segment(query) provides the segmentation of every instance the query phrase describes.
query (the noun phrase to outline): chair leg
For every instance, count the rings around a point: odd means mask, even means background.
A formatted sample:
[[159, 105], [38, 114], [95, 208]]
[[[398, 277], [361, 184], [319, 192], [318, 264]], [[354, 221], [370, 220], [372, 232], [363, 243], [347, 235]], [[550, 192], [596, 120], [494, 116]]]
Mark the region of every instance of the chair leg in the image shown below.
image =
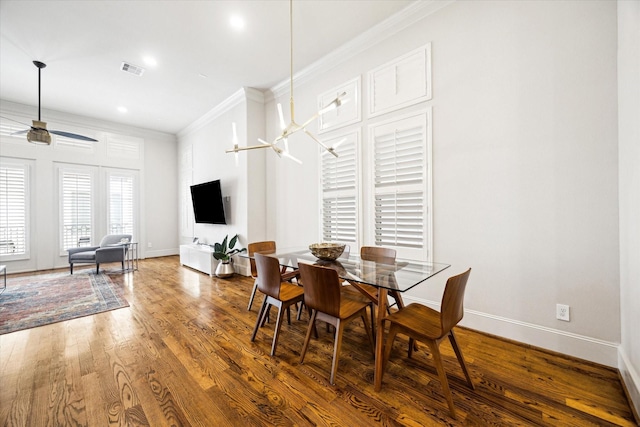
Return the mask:
[[335, 331], [334, 348], [332, 364], [330, 380], [330, 384], [334, 386], [335, 380], [335, 375], [337, 371], [341, 346], [342, 342], [342, 338], [344, 326], [344, 322], [338, 319], [335, 327], [336, 333]]
[[251, 342], [254, 342], [257, 332], [260, 326], [263, 324], [265, 315], [267, 310], [268, 300], [268, 298], [265, 294], [265, 298], [263, 303], [260, 309], [257, 317], [256, 324], [253, 331], [251, 339]]
[[73, 275], [73, 263], [70, 263], [70, 274]]
[[96, 267], [96, 274], [99, 274], [99, 265], [97, 262]]
[[315, 335], [317, 339], [317, 330], [315, 330], [315, 322], [317, 314], [317, 311], [311, 310], [309, 324], [306, 335], [301, 352], [300, 363], [302, 364], [307, 351], [310, 340], [312, 330], [315, 331]]
[[470, 376], [468, 372], [464, 358], [460, 349], [457, 343], [453, 330], [451, 330], [448, 336], [451, 344], [465, 376], [468, 384], [471, 389], [476, 390], [471, 380]]
[[364, 324], [365, 330], [371, 346], [372, 355], [373, 355], [375, 359], [375, 345], [373, 336], [372, 331], [368, 323], [368, 320], [366, 314], [366, 308], [365, 306], [365, 311], [361, 316], [362, 319]]
[[443, 390], [444, 396], [447, 401], [452, 418], [456, 419], [456, 415], [451, 393], [439, 349], [439, 344], [435, 341], [426, 341], [429, 347], [432, 354], [433, 360], [436, 367], [441, 384]]
[[271, 306], [270, 304], [267, 308], [266, 312], [263, 317], [262, 321], [261, 326], [263, 326], [268, 322], [270, 321], [270, 314]]
[[[387, 338], [384, 349], [384, 355], [382, 363], [381, 376], [381, 381], [385, 370], [387, 362], [388, 362], [393, 344], [393, 343], [398, 332], [394, 325], [392, 324], [388, 333]], [[384, 324], [381, 326], [384, 327]]]
[[304, 301], [302, 301], [301, 300], [300, 305], [299, 309], [297, 304], [296, 302], [296, 307], [297, 313], [296, 320], [300, 321], [301, 319], [301, 317], [302, 311], [305, 306]]
[[278, 308], [278, 314], [275, 327], [272, 346], [271, 352], [271, 356], [274, 356], [275, 354], [276, 349], [278, 341], [279, 335], [280, 330], [282, 325], [282, 321], [284, 316], [284, 309], [282, 305], [282, 303]]
[[252, 303], [253, 303], [257, 290], [258, 286], [257, 278], [254, 282], [253, 288], [251, 294], [247, 309], [247, 311], [250, 311], [252, 307]]
[[370, 314], [371, 320], [371, 325], [372, 335], [374, 338], [374, 346], [375, 344], [376, 330], [376, 326], [375, 311], [374, 304], [371, 302], [369, 305]]

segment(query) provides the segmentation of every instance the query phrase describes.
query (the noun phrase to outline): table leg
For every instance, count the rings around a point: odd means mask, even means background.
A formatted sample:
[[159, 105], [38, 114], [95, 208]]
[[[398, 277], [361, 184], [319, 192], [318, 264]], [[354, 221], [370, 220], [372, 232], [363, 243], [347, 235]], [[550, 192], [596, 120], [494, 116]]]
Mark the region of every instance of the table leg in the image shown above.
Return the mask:
[[378, 290], [378, 300], [376, 324], [376, 344], [375, 357], [374, 380], [374, 391], [380, 391], [382, 383], [382, 375], [384, 352], [384, 326], [383, 321], [386, 315], [387, 307], [387, 289], [380, 287]]

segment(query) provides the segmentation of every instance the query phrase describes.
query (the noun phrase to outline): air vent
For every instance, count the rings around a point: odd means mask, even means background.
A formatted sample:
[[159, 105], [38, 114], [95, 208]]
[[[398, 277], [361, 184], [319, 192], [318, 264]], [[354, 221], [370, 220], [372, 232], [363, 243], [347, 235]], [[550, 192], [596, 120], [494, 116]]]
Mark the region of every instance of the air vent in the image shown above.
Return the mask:
[[139, 66], [130, 63], [124, 62], [122, 62], [121, 66], [121, 70], [141, 77], [145, 70], [145, 69]]

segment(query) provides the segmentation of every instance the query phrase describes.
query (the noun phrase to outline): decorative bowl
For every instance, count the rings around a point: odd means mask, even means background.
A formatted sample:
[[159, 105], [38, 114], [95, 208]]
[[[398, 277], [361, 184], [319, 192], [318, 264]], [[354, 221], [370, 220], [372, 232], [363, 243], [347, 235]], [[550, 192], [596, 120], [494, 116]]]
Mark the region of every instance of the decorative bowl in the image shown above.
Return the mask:
[[319, 259], [324, 260], [333, 261], [337, 259], [343, 252], [345, 248], [345, 244], [331, 243], [317, 243], [309, 245], [309, 249], [313, 255]]

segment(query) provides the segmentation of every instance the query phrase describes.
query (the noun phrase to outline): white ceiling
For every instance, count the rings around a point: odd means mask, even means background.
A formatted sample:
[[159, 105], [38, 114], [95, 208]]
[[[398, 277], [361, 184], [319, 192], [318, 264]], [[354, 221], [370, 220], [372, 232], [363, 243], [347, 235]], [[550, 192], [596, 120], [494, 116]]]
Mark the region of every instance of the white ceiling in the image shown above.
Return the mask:
[[[42, 72], [42, 108], [55, 110], [172, 133], [177, 133], [243, 87], [267, 89], [289, 79], [289, 0], [201, 1], [30, 1], [0, 0], [0, 99], [34, 106], [34, 119], [37, 113], [37, 69], [31, 62], [38, 59], [48, 65]], [[297, 0], [293, 2], [294, 36], [294, 74], [410, 4], [413, 0]], [[146, 68], [144, 75], [140, 77], [120, 71], [122, 60]], [[242, 16], [247, 24], [240, 33], [230, 27], [229, 20], [232, 13]], [[157, 67], [146, 66], [142, 58], [148, 55], [157, 59]], [[125, 106], [129, 111], [124, 114], [117, 111], [118, 106]]]

